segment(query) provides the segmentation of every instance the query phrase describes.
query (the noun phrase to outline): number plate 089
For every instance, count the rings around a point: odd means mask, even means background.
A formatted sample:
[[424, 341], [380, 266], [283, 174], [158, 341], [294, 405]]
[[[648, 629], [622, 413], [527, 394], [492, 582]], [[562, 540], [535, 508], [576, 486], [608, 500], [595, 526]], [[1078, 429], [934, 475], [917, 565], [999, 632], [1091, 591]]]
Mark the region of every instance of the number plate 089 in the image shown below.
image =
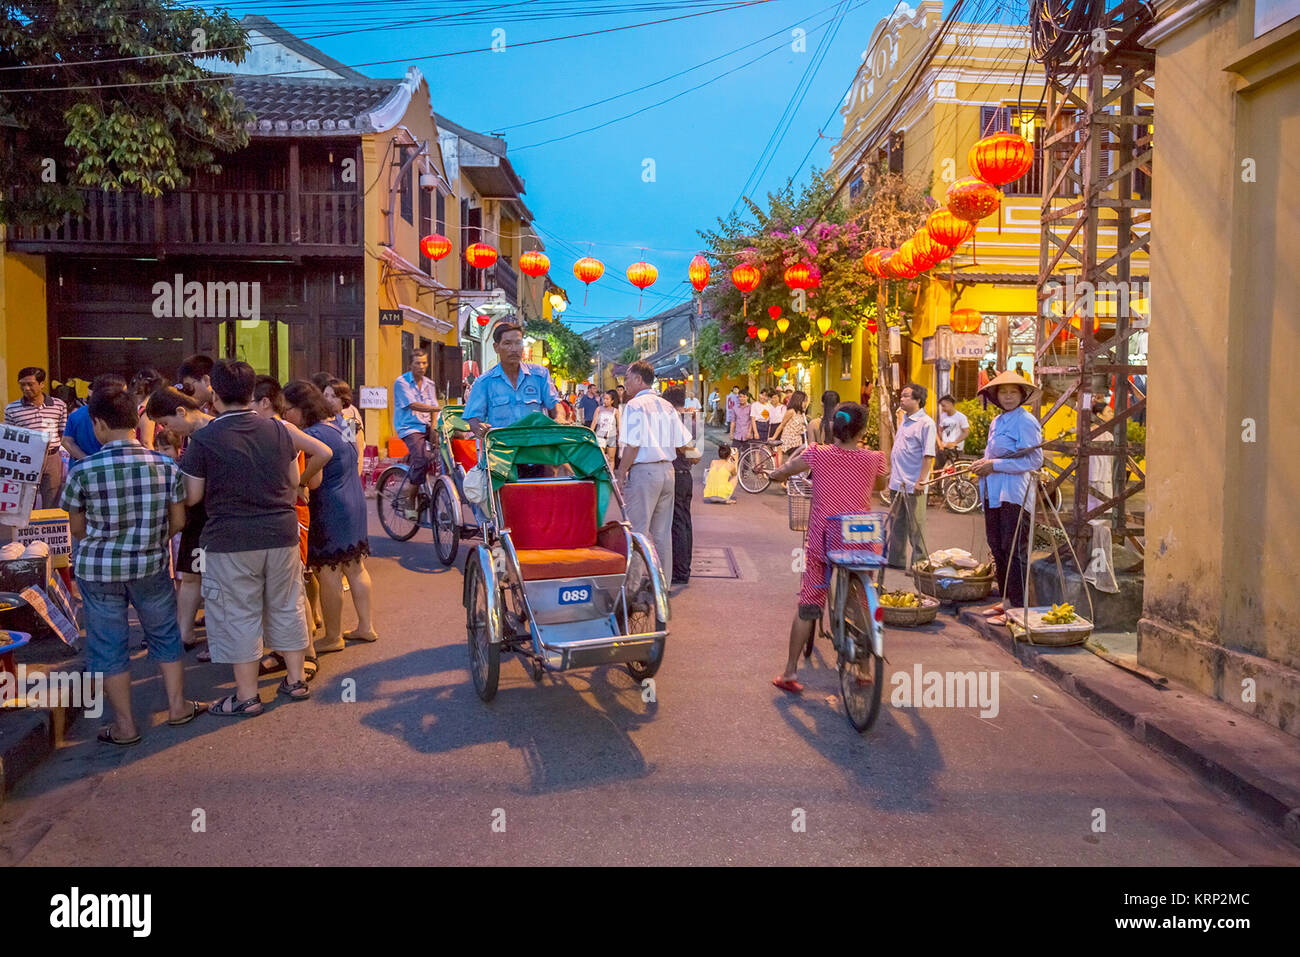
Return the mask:
[[572, 587], [559, 589], [559, 603], [562, 605], [568, 605], [586, 603], [591, 600], [591, 588], [588, 586]]

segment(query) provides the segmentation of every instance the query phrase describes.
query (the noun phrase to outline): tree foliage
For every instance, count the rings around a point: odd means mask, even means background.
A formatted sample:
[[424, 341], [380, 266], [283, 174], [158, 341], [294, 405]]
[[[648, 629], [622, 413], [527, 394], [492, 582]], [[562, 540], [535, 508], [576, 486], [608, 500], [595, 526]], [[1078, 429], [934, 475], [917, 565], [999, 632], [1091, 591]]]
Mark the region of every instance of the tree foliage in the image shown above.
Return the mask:
[[[862, 255], [875, 246], [896, 247], [922, 225], [934, 204], [926, 189], [899, 175], [872, 168], [864, 172], [863, 190], [854, 198], [832, 197], [835, 185], [822, 173], [814, 173], [809, 183], [797, 192], [792, 183], [767, 197], [766, 209], [746, 198], [744, 212], [734, 213], [713, 231], [701, 231], [714, 270], [711, 283], [704, 293], [706, 310], [717, 319], [721, 342], [730, 344], [733, 353], [748, 358], [751, 372], [803, 357], [800, 342], [810, 337], [816, 350], [831, 337], [852, 344], [862, 325], [876, 317], [878, 280], [862, 266]], [[785, 269], [799, 262], [814, 264], [822, 274], [819, 286], [806, 291], [806, 313], [796, 313], [796, 296], [783, 280]], [[763, 276], [757, 289], [748, 296], [747, 306], [730, 278], [731, 269], [743, 262], [758, 266]], [[789, 323], [786, 333], [779, 332], [767, 309], [776, 305]], [[771, 331], [766, 343], [747, 336], [750, 324]], [[888, 283], [891, 303], [900, 299], [905, 283]], [[831, 321], [829, 335], [824, 336], [815, 325], [823, 316]], [[889, 307], [885, 323], [898, 324], [898, 311]]]
[[629, 364], [640, 359], [642, 354], [640, 348], [635, 345], [629, 345], [618, 354], [616, 361], [621, 364]]
[[555, 378], [583, 381], [591, 378], [593, 353], [590, 343], [558, 319], [553, 321], [531, 320], [524, 325], [525, 335], [545, 342], [549, 368]]
[[0, 6], [0, 67], [7, 67], [0, 93], [0, 222], [26, 225], [56, 223], [67, 212], [80, 213], [85, 206], [77, 188], [137, 189], [149, 197], [186, 186], [196, 172], [219, 172], [218, 155], [247, 145], [245, 125], [251, 118], [226, 81], [216, 80], [195, 61], [214, 52], [238, 64], [248, 51], [247, 35], [232, 16], [174, 4], [172, 0], [9, 0]]

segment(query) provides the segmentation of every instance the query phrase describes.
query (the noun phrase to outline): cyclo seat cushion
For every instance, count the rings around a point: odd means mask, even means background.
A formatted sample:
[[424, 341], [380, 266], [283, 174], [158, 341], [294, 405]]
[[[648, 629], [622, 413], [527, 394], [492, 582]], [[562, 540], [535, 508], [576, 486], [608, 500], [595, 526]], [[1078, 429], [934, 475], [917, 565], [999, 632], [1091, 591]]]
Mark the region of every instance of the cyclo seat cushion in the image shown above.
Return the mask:
[[625, 553], [597, 545], [597, 491], [594, 481], [577, 480], [560, 482], [523, 482], [506, 484], [499, 490], [504, 521], [510, 532], [525, 580], [580, 577], [624, 573], [627, 561]]

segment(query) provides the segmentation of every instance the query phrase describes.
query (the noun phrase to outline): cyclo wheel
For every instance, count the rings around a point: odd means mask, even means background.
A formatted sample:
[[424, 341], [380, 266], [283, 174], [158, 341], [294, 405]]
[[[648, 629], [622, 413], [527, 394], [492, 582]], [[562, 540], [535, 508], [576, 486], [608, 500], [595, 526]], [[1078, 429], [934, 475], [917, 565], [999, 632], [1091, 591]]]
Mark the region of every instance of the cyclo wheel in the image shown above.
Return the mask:
[[833, 625], [837, 632], [838, 666], [842, 699], [848, 720], [859, 733], [864, 733], [871, 728], [878, 716], [882, 697], [884, 670], [883, 659], [874, 653], [870, 635], [873, 626], [865, 587], [860, 575], [852, 574], [848, 576], [842, 616], [836, 616]]
[[461, 517], [459, 505], [448, 490], [444, 482], [440, 481], [436, 485], [431, 506], [431, 521], [435, 551], [438, 559], [444, 567], [449, 567], [454, 563], [458, 553], [461, 535], [460, 522]]
[[[634, 550], [631, 555], [626, 582], [627, 607], [626, 608], [626, 634], [640, 634], [664, 630], [666, 623], [657, 616], [652, 581], [643, 556], [639, 551]], [[628, 662], [625, 667], [631, 677], [639, 683], [643, 680], [654, 676], [662, 665], [663, 647], [661, 643], [658, 653], [648, 660]]]
[[377, 484], [376, 505], [380, 523], [389, 536], [398, 541], [407, 541], [415, 535], [420, 526], [419, 520], [413, 521], [406, 516], [404, 509], [404, 499], [409, 487], [408, 474], [405, 468], [394, 466], [385, 470]]
[[467, 584], [466, 622], [471, 674], [476, 692], [484, 702], [492, 701], [498, 689], [500, 661], [500, 644], [491, 642], [490, 609], [495, 597], [487, 594], [486, 582], [477, 563], [472, 561], [467, 564], [466, 573], [470, 580]]
[[738, 465], [739, 483], [744, 490], [753, 494], [761, 493], [769, 487], [771, 481], [767, 473], [774, 469], [774, 459], [770, 450], [761, 446], [750, 446], [742, 455]]
[[966, 514], [976, 510], [980, 502], [978, 486], [965, 476], [958, 476], [948, 482], [944, 492], [944, 502], [951, 511], [961, 514]]

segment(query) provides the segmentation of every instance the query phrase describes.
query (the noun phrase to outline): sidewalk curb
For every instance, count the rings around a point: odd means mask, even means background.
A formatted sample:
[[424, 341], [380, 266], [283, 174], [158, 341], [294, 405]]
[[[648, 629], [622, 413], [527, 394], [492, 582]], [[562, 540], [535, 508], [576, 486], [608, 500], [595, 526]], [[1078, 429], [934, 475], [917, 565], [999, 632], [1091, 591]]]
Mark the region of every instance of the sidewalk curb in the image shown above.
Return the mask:
[[[1040, 673], [1120, 727], [1139, 742], [1168, 757], [1209, 784], [1234, 796], [1266, 821], [1280, 828], [1287, 839], [1300, 847], [1300, 788], [1269, 776], [1260, 766], [1270, 766], [1272, 754], [1294, 753], [1295, 738], [1189, 689], [1152, 687], [1139, 678], [1103, 661], [1082, 648], [1053, 648], [1014, 641], [1006, 626], [995, 626], [971, 610], [961, 610], [956, 619], [1011, 654], [1025, 666]], [[1241, 738], [1231, 745], [1205, 731], [1207, 712], [1213, 720], [1242, 721]], [[1251, 764], [1250, 755], [1262, 756], [1264, 760]], [[1095, 662], [1108, 670], [1095, 670]]]
[[21, 708], [5, 709], [6, 714], [0, 715], [0, 806], [23, 777], [35, 769], [62, 744], [68, 731], [75, 723], [80, 713], [78, 708]]

